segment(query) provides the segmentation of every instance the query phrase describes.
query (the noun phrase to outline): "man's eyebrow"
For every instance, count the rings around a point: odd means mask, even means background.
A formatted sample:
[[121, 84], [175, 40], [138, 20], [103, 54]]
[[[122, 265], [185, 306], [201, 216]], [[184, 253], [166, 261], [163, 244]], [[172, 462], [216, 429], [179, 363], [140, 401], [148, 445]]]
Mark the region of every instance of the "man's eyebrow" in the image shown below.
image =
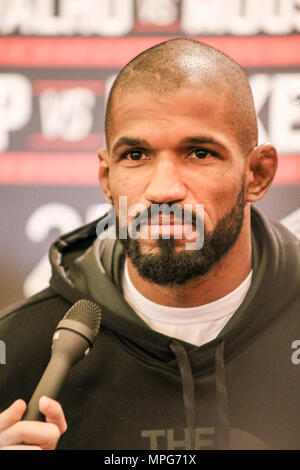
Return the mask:
[[[205, 144], [210, 143], [216, 145], [225, 150], [227, 149], [221, 142], [210, 136], [191, 136], [185, 138], [180, 141], [179, 145], [194, 145]], [[119, 147], [124, 146], [129, 146], [134, 147], [143, 145], [149, 147], [149, 143], [143, 139], [133, 138], [124, 136], [119, 138], [113, 146], [111, 151], [116, 151]]]
[[113, 146], [112, 149], [112, 151], [114, 151], [118, 148], [125, 145], [128, 146], [132, 146], [132, 147], [141, 145], [148, 146], [150, 145], [145, 140], [141, 139], [126, 137], [125, 136], [120, 138], [119, 138]]
[[219, 141], [216, 139], [210, 136], [190, 136], [192, 137], [187, 137], [181, 140], [180, 143], [182, 145], [191, 145], [205, 144], [210, 143], [218, 146], [225, 150], [227, 150], [224, 144]]

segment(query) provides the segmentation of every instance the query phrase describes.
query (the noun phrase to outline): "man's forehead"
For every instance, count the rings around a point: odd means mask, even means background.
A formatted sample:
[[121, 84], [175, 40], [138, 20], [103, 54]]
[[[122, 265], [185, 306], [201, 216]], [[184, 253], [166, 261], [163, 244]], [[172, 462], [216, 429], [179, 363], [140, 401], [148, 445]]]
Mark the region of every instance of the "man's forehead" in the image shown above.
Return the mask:
[[119, 114], [134, 112], [138, 110], [152, 111], [153, 113], [162, 112], [162, 108], [173, 110], [172, 108], [180, 110], [177, 107], [186, 104], [185, 109], [192, 114], [199, 109], [196, 104], [202, 104], [202, 106], [215, 106], [219, 108], [228, 106], [228, 112], [230, 109], [230, 95], [228, 91], [225, 87], [218, 86], [210, 86], [204, 85], [192, 86], [188, 85], [180, 88], [163, 91], [156, 88], [152, 90], [147, 88], [133, 91], [129, 91], [117, 94], [112, 104], [112, 117], [117, 119]]
[[133, 93], [125, 93], [119, 96], [113, 103], [112, 108], [110, 126], [110, 134], [116, 134], [122, 129], [132, 127], [136, 128], [144, 126], [144, 122], [165, 126], [175, 123], [178, 119], [187, 125], [192, 124], [192, 121], [200, 120], [203, 122], [224, 121], [225, 127], [232, 113], [232, 106], [229, 98], [223, 90], [210, 89], [209, 87], [202, 87], [196, 88], [188, 87], [184, 87], [177, 90], [161, 93], [157, 91], [147, 90], [143, 90]]

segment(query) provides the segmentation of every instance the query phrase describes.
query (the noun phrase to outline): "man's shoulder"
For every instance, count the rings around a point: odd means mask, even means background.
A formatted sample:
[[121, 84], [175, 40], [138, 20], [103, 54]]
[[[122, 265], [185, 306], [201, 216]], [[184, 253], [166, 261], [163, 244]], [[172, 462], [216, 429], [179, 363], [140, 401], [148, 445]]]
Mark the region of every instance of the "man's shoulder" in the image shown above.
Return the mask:
[[[277, 221], [270, 219], [260, 210], [256, 207], [251, 207], [251, 224], [253, 237], [257, 239], [259, 245], [263, 245], [265, 242], [265, 247], [277, 253], [280, 251], [284, 253], [284, 257], [293, 257], [299, 266], [300, 264], [300, 218], [298, 223], [291, 224], [288, 220], [288, 218]], [[298, 215], [300, 216], [300, 211]]]
[[43, 314], [50, 314], [55, 311], [59, 310], [64, 311], [70, 306], [70, 303], [56, 293], [49, 287], [28, 298], [24, 300], [19, 301], [1, 310], [0, 311], [0, 325], [6, 322], [5, 321], [20, 315], [21, 316], [30, 312], [35, 312], [36, 313], [43, 312]]

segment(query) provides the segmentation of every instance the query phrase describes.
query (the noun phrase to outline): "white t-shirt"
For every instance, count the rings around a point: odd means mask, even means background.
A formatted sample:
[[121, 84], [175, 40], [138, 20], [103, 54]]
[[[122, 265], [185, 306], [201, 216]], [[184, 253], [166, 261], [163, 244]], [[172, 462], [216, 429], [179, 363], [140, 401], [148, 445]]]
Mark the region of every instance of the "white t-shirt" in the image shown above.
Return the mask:
[[194, 345], [200, 346], [216, 338], [216, 337], [239, 307], [243, 301], [251, 284], [252, 274], [252, 269], [246, 278], [236, 289], [220, 299], [204, 305], [188, 308], [179, 308], [171, 307], [155, 303], [144, 296], [135, 288], [129, 276], [127, 263], [125, 262], [122, 278], [122, 283], [124, 298], [134, 311], [154, 330], [171, 337], [177, 338]]

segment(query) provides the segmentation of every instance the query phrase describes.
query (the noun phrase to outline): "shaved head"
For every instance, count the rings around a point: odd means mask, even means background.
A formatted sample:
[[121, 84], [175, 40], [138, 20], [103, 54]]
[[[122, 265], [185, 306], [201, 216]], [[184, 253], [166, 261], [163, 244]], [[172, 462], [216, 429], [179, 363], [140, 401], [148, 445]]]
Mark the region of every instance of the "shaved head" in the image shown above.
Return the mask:
[[251, 89], [246, 75], [242, 68], [232, 59], [220, 51], [201, 42], [185, 38], [167, 40], [141, 53], [128, 63], [119, 73], [111, 89], [107, 104], [105, 122], [105, 129], [107, 145], [109, 146], [111, 134], [114, 125], [113, 120], [114, 104], [118, 99], [127, 95], [141, 93], [148, 91], [159, 94], [174, 92], [186, 87], [204, 90], [202, 89], [208, 88], [216, 93], [216, 106], [218, 106], [218, 96], [225, 97], [227, 105], [228, 124], [237, 136], [242, 154], [247, 155], [257, 144], [258, 135], [256, 114]]

